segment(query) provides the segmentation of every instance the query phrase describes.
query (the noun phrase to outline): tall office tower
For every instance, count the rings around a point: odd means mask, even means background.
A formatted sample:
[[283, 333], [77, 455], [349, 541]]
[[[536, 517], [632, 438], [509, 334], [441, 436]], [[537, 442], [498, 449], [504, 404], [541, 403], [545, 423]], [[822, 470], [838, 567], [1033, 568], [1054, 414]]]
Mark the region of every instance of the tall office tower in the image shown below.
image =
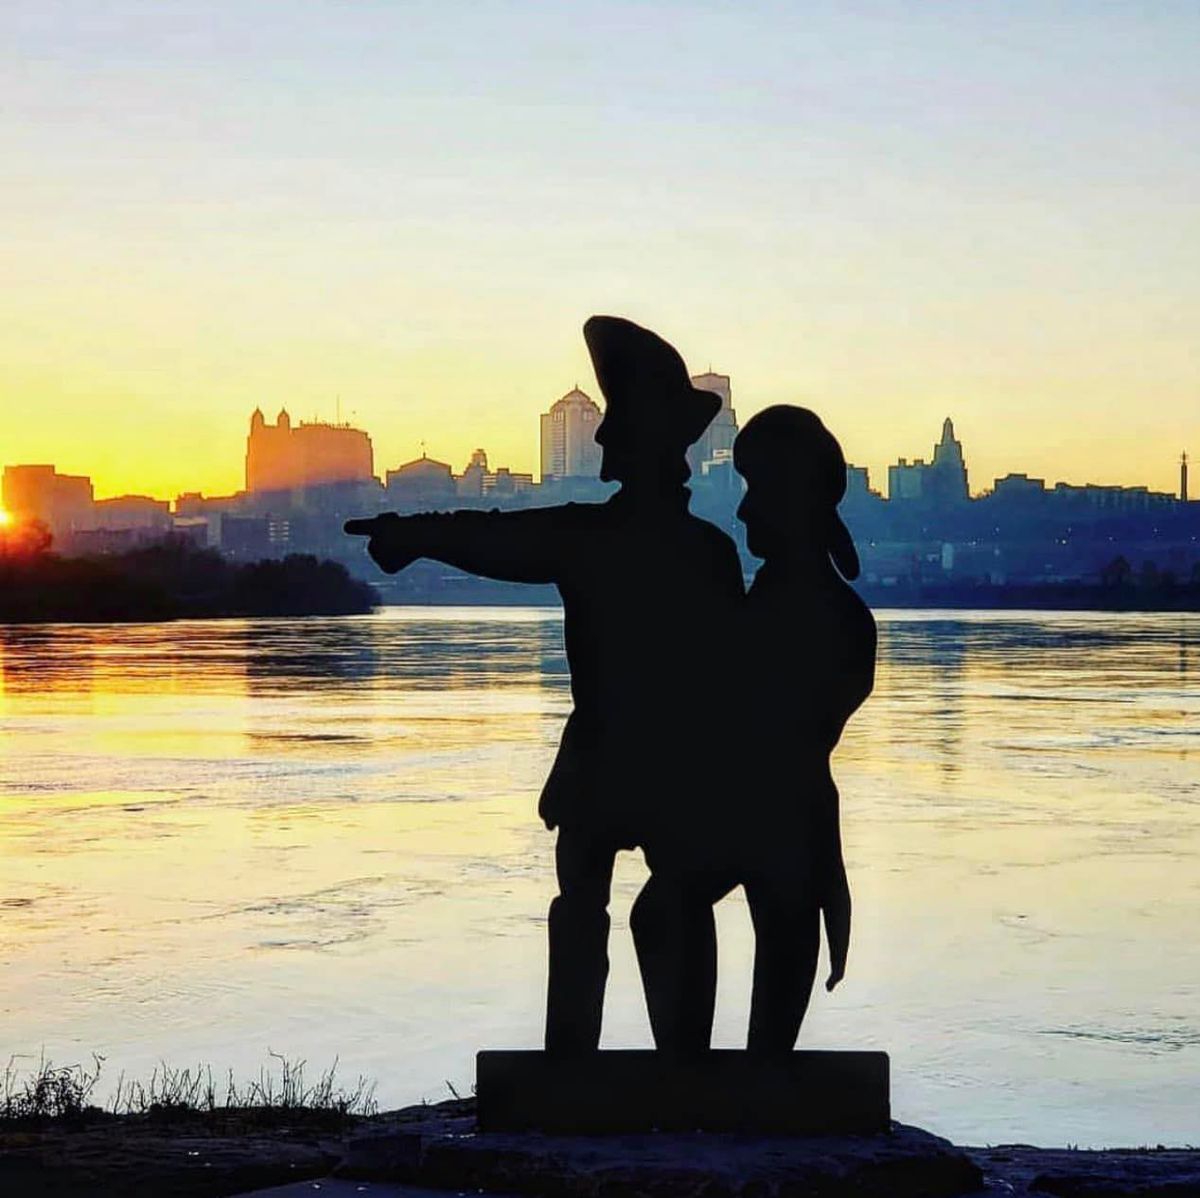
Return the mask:
[[576, 386], [554, 403], [540, 419], [541, 463], [541, 476], [544, 481], [549, 478], [596, 478], [600, 474], [601, 450], [595, 441], [595, 432], [601, 420], [601, 409]]
[[322, 422], [301, 423], [294, 428], [286, 409], [281, 411], [274, 425], [268, 425], [260, 409], [256, 409], [251, 418], [245, 461], [246, 491], [251, 492], [282, 491], [341, 482], [374, 481], [373, 448], [368, 434], [347, 424], [333, 424]]
[[1185, 503], [1189, 501], [1188, 490], [1188, 455], [1183, 451], [1180, 461], [1180, 498], [1181, 502]]
[[688, 461], [694, 475], [700, 474], [703, 463], [730, 459], [738, 429], [736, 414], [731, 405], [731, 376], [710, 372], [691, 377], [692, 384], [699, 389], [717, 394], [721, 401], [721, 407], [708, 427], [696, 443], [688, 451]]
[[2, 489], [4, 509], [18, 520], [36, 520], [45, 524], [55, 538], [61, 538], [75, 531], [92, 527], [94, 523], [94, 493], [90, 477], [58, 474], [53, 465], [17, 465], [4, 468]]
[[955, 438], [952, 420], [948, 416], [944, 421], [941, 440], [935, 447], [928, 477], [930, 497], [935, 503], [953, 503], [964, 502], [969, 498], [968, 477], [961, 443]]
[[966, 502], [969, 498], [968, 477], [961, 443], [955, 437], [952, 420], [948, 417], [944, 420], [941, 441], [934, 446], [932, 462], [927, 463], [921, 458], [910, 463], [904, 457], [888, 468], [888, 488], [889, 500], [915, 501], [930, 505], [943, 506]]

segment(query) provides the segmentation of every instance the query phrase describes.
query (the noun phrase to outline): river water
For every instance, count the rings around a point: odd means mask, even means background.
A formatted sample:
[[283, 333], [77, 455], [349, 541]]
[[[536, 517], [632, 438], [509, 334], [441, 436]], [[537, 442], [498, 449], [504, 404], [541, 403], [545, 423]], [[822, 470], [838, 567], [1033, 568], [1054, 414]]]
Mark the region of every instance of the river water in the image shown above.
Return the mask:
[[[159, 1060], [254, 1076], [271, 1050], [377, 1079], [381, 1106], [469, 1091], [476, 1048], [538, 1045], [545, 983], [543, 912], [552, 893], [552, 836], [537, 823], [534, 804], [570, 701], [556, 610], [391, 608], [365, 618], [0, 628], [0, 1054], [70, 1063], [106, 1056], [101, 1091], [121, 1072], [146, 1077]], [[833, 995], [815, 995], [802, 1045], [885, 1049], [892, 1055], [894, 1116], [969, 1143], [1200, 1144], [1200, 617], [1189, 615], [883, 612], [877, 692], [851, 724], [835, 759], [856, 920], [848, 979]], [[625, 919], [645, 869], [632, 853], [618, 867], [606, 1044], [650, 1043]], [[746, 1020], [752, 940], [745, 906], [736, 894], [722, 905], [718, 1044], [736, 1045]]]

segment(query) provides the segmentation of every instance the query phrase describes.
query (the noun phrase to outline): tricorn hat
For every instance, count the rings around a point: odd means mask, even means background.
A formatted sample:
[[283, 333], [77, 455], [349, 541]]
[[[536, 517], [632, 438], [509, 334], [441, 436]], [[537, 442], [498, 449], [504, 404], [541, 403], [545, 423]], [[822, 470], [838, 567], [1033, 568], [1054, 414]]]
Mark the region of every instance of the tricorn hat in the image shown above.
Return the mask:
[[700, 437], [720, 409], [721, 401], [717, 394], [694, 387], [680, 353], [658, 335], [624, 318], [597, 314], [585, 322], [583, 332], [608, 410], [637, 422], [639, 429], [650, 431], [662, 439], [686, 449]]

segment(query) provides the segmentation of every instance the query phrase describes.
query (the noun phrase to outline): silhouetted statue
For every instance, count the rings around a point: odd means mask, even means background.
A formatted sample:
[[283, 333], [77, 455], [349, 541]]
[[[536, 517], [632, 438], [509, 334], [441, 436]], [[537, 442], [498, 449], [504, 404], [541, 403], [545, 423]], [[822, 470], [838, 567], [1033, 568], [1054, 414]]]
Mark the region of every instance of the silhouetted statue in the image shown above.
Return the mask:
[[847, 720], [872, 690], [876, 641], [874, 621], [867, 607], [845, 581], [859, 573], [858, 556], [836, 509], [845, 491], [846, 465], [837, 441], [810, 410], [780, 405], [752, 417], [734, 444], [734, 462], [748, 486], [737, 515], [746, 524], [748, 548], [763, 561], [739, 615], [733, 681], [737, 760], [725, 754], [727, 769], [715, 771], [705, 796], [696, 802], [690, 815], [660, 829], [645, 845], [652, 876], [635, 904], [632, 922], [657, 1047], [683, 1056], [703, 1052], [710, 1044], [716, 985], [716, 948], [712, 904], [738, 884], [744, 886], [757, 940], [747, 1048], [760, 1053], [788, 1053], [794, 1046], [815, 979], [822, 913], [830, 949], [830, 990], [844, 975], [850, 930], [850, 896], [841, 849], [838, 794], [828, 761]]
[[598, 1048], [607, 971], [608, 906], [615, 855], [655, 837], [710, 762], [713, 719], [701, 708], [709, 657], [725, 641], [743, 597], [742, 572], [733, 542], [714, 526], [689, 514], [685, 452], [719, 411], [719, 397], [693, 387], [681, 356], [660, 337], [624, 319], [597, 315], [583, 329], [607, 409], [594, 437], [602, 450], [601, 478], [622, 483], [609, 501], [508, 512], [469, 511], [349, 521], [346, 532], [370, 536], [369, 553], [385, 571], [394, 572], [423, 556], [495, 579], [557, 585], [563, 601], [565, 644], [575, 702], [538, 809], [548, 828], [558, 828], [556, 863], [559, 893], [550, 906], [546, 1048], [557, 1053], [584, 1052]]

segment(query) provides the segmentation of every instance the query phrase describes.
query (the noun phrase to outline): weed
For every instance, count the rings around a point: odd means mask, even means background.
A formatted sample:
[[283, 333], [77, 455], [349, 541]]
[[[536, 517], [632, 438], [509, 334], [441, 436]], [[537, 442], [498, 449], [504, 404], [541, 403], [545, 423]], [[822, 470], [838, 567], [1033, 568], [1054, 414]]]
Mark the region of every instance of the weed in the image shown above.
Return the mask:
[[[148, 1081], [128, 1080], [122, 1072], [107, 1106], [108, 1115], [161, 1117], [214, 1114], [261, 1116], [315, 1115], [336, 1120], [376, 1114], [375, 1084], [360, 1076], [350, 1089], [336, 1081], [337, 1060], [313, 1082], [306, 1080], [306, 1060], [292, 1060], [272, 1050], [267, 1051], [272, 1063], [261, 1067], [257, 1078], [239, 1084], [230, 1069], [219, 1084], [210, 1066], [174, 1067], [164, 1062], [154, 1068]], [[22, 1073], [17, 1067], [18, 1057], [10, 1058], [0, 1083], [0, 1124], [76, 1119], [86, 1114], [103, 1114], [90, 1100], [99, 1079], [104, 1058], [93, 1053], [93, 1066], [56, 1066], [43, 1055], [36, 1069]]]
[[25, 1122], [52, 1119], [79, 1118], [89, 1106], [89, 1100], [100, 1074], [104, 1058], [94, 1054], [91, 1071], [84, 1065], [56, 1066], [42, 1054], [35, 1070], [22, 1075], [15, 1063], [21, 1058], [11, 1056], [5, 1068], [0, 1099], [0, 1122]]

